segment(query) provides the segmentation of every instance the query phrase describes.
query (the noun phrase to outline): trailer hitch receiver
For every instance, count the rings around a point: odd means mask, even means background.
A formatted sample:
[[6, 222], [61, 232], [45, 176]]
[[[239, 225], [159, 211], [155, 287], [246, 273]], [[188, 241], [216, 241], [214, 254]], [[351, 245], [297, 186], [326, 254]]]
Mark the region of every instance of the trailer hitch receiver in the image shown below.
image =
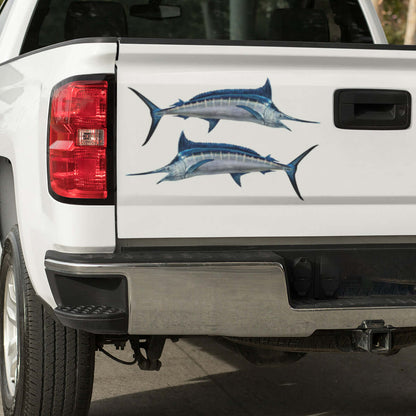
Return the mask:
[[352, 332], [354, 342], [357, 349], [373, 353], [384, 354], [392, 352], [392, 335], [394, 328], [390, 326], [386, 326], [384, 320], [369, 320], [363, 322], [358, 329]]

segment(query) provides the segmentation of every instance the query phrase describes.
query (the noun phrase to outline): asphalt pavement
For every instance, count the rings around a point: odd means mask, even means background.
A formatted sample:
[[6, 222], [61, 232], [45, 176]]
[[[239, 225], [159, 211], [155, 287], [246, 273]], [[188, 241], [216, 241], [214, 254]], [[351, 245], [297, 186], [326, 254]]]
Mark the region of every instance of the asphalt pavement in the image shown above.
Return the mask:
[[[124, 367], [108, 359], [101, 353], [97, 354], [96, 380], [90, 416], [288, 416], [395, 416], [416, 415], [416, 347], [408, 348], [393, 356], [388, 357], [359, 353], [344, 354], [340, 353], [324, 353], [310, 354], [294, 364], [288, 364], [275, 368], [256, 368], [210, 338], [194, 338], [174, 344], [169, 342], [162, 358], [163, 364], [161, 371], [157, 373], [140, 372], [136, 367]], [[131, 353], [126, 351], [118, 355], [127, 359], [131, 358]]]
[[[107, 358], [101, 353], [97, 353], [95, 383], [90, 416], [336, 416], [416, 416], [416, 347], [408, 348], [393, 356], [388, 357], [359, 353], [344, 354], [328, 353], [310, 354], [296, 363], [273, 368], [257, 368], [210, 338], [191, 338], [175, 344], [168, 342], [162, 359], [163, 365], [161, 371], [148, 373], [139, 370], [137, 366], [123, 366]], [[131, 351], [118, 351], [108, 346], [109, 351], [126, 360], [131, 358]]]

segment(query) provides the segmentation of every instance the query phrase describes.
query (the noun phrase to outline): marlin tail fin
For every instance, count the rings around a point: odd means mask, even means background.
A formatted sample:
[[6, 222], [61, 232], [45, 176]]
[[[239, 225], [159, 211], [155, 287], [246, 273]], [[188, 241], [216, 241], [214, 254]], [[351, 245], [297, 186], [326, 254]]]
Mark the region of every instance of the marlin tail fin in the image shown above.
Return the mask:
[[140, 93], [132, 88], [128, 88], [135, 93], [148, 107], [149, 108], [152, 119], [152, 123], [149, 132], [145, 141], [143, 144], [143, 146], [147, 144], [154, 132], [157, 126], [164, 114], [162, 112], [160, 108], [159, 108], [155, 105], [149, 100]]
[[303, 153], [294, 160], [291, 163], [287, 165], [289, 169], [286, 172], [293, 187], [296, 193], [301, 200], [303, 200], [303, 198], [300, 193], [296, 180], [296, 176], [297, 168], [300, 162], [314, 149], [319, 145], [315, 145]]

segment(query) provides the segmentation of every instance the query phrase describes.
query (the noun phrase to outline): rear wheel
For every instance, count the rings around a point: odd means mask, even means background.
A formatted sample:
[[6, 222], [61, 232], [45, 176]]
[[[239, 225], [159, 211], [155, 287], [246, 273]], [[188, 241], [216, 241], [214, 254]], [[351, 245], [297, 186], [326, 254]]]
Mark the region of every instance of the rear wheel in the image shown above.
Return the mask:
[[82, 416], [88, 414], [93, 384], [95, 343], [92, 335], [64, 327], [55, 319], [49, 309], [42, 305], [35, 293], [26, 270], [23, 258], [17, 229], [13, 229], [8, 236], [4, 245], [0, 276], [0, 307], [3, 312], [3, 319], [0, 319], [0, 378], [4, 412], [6, 416]]

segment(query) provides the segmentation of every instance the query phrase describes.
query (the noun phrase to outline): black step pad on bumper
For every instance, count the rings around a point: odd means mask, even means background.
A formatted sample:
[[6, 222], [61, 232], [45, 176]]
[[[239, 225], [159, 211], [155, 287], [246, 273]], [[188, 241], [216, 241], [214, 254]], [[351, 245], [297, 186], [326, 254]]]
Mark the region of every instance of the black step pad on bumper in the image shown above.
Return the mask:
[[97, 334], [126, 334], [128, 330], [128, 299], [127, 282], [125, 276], [119, 275], [101, 275], [87, 274], [79, 275], [75, 273], [46, 270], [49, 282], [57, 307], [55, 311], [56, 316], [64, 326]]
[[124, 333], [128, 330], [126, 325], [128, 317], [126, 312], [118, 308], [105, 305], [77, 305], [75, 306], [58, 306], [55, 310], [56, 315], [63, 325], [76, 329], [84, 330], [88, 332], [100, 334], [105, 333]]

